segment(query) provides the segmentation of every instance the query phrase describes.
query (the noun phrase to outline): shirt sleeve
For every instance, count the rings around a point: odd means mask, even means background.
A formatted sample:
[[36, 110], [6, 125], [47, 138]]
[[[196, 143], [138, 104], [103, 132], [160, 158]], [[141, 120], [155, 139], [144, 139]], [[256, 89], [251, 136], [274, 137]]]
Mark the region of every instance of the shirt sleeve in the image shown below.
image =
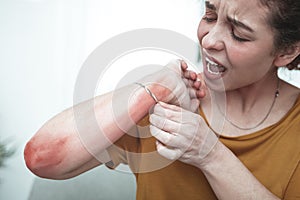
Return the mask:
[[107, 151], [110, 157], [111, 161], [105, 163], [106, 166], [111, 169], [115, 169], [118, 165], [122, 163], [124, 164], [128, 164], [126, 157], [126, 155], [125, 150], [115, 144], [114, 144], [107, 148]]
[[298, 164], [296, 168], [294, 173], [293, 174], [292, 178], [291, 178], [287, 188], [283, 199], [286, 200], [300, 200], [300, 162], [298, 162]]
[[139, 148], [139, 139], [138, 135], [137, 128], [135, 125], [134, 127], [122, 136], [122, 137], [109, 147], [108, 146], [107, 151], [111, 159], [111, 161], [105, 164], [108, 168], [113, 169], [114, 169], [120, 164], [130, 164], [131, 157], [131, 153], [137, 153]]

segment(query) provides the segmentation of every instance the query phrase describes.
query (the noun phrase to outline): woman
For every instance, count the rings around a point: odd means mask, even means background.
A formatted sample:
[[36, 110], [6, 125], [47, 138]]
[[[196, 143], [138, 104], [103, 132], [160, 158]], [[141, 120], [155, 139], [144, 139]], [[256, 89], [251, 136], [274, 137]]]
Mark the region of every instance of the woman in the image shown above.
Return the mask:
[[[199, 25], [198, 34], [202, 54], [204, 70], [203, 74], [207, 88], [204, 90], [193, 72], [188, 71], [185, 63], [171, 63], [163, 71], [148, 76], [137, 84], [133, 84], [112, 93], [97, 97], [95, 101], [96, 118], [101, 127], [102, 134], [89, 134], [90, 127], [89, 120], [93, 114], [92, 110], [85, 109], [86, 102], [76, 106], [85, 122], [80, 128], [87, 131], [87, 135], [93, 135], [85, 139], [85, 144], [89, 146], [96, 157], [107, 149], [109, 157], [101, 160], [114, 169], [121, 162], [129, 164], [137, 178], [137, 199], [292, 199], [298, 199], [300, 195], [300, 133], [300, 90], [280, 80], [276, 73], [278, 67], [299, 68], [300, 41], [299, 34], [300, 5], [298, 0], [229, 0], [225, 1], [209, 0], [206, 4], [206, 12]], [[61, 179], [73, 177], [101, 164], [83, 146], [76, 132], [73, 111], [68, 109], [46, 123], [28, 143], [25, 150], [25, 157], [27, 165], [33, 172], [42, 177]], [[113, 95], [121, 102], [129, 98], [129, 104], [114, 113], [109, 107]], [[142, 119], [155, 104], [149, 118], [150, 130], [143, 127], [149, 123], [147, 117]], [[154, 137], [133, 137], [123, 132], [147, 136], [150, 132]], [[198, 104], [197, 98], [201, 98], [200, 115], [194, 112]], [[213, 121], [225, 119], [221, 128]], [[136, 122], [141, 125], [132, 131], [128, 131]], [[157, 151], [154, 155], [147, 157], [148, 153]], [[135, 153], [144, 154], [140, 157], [134, 157]], [[158, 162], [166, 164], [158, 166]], [[115, 121], [122, 121], [121, 125]], [[182, 71], [178, 70], [180, 64]]]

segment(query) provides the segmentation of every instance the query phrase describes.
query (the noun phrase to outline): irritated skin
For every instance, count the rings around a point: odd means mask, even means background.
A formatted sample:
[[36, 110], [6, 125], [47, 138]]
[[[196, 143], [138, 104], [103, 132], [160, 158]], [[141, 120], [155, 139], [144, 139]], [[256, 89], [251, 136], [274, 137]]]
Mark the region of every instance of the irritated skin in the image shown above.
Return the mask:
[[[54, 168], [60, 164], [63, 160], [64, 156], [66, 153], [66, 143], [68, 139], [68, 136], [62, 138], [58, 138], [48, 143], [43, 143], [39, 145], [38, 146], [35, 138], [34, 138], [28, 142], [26, 146], [24, 151], [24, 155], [27, 167], [34, 173], [38, 173], [37, 169], [38, 170], [46, 170], [43, 172], [39, 171], [39, 173], [47, 173], [47, 169]], [[40, 153], [35, 153], [38, 152]]]
[[[98, 158], [113, 143], [122, 136], [136, 123], [144, 117], [155, 103], [154, 99], [140, 86], [135, 84], [131, 84], [127, 86], [106, 94], [98, 96], [93, 99], [83, 102], [60, 113], [51, 119], [42, 126], [26, 145], [24, 152], [24, 157], [28, 168], [35, 174], [41, 177], [53, 179], [67, 179], [78, 175], [101, 164], [100, 162], [109, 162]], [[196, 109], [199, 105], [196, 96], [196, 92], [188, 87], [182, 79], [180, 68], [180, 61], [170, 62], [163, 70], [147, 76], [139, 81], [147, 86], [156, 96], [159, 100], [166, 99], [171, 103], [178, 103], [175, 96], [182, 100], [182, 105], [186, 105], [190, 109]], [[114, 105], [116, 110], [112, 109], [112, 98], [119, 100], [120, 104]], [[168, 88], [158, 84], [152, 83], [164, 83], [168, 84]], [[74, 109], [80, 118], [75, 120]], [[189, 96], [191, 92], [195, 94], [193, 100]], [[182, 67], [183, 72], [187, 69]], [[196, 78], [196, 74], [194, 74], [194, 79]]]

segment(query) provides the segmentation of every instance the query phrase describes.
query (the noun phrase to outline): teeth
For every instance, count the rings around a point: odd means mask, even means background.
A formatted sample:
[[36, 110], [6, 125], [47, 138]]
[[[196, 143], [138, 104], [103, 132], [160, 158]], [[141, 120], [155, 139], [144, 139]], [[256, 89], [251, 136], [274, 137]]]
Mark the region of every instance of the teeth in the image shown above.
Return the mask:
[[209, 72], [210, 73], [214, 75], [218, 75], [224, 72], [225, 72], [226, 68], [223, 66], [219, 65], [216, 63], [207, 58], [206, 57], [207, 67], [207, 68]]

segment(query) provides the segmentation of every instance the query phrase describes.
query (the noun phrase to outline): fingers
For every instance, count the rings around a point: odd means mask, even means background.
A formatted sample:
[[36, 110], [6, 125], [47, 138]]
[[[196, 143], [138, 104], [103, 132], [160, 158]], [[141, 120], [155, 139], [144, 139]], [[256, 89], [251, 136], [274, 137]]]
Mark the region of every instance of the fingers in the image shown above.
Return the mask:
[[[180, 130], [182, 125], [188, 122], [193, 114], [196, 116], [199, 116], [178, 106], [169, 104], [163, 102], [159, 102], [159, 103], [155, 105], [153, 109], [153, 113], [151, 114], [149, 119], [151, 124], [167, 132], [172, 132], [176, 133]], [[194, 106], [194, 110], [199, 100], [193, 100], [192, 103]]]
[[[199, 119], [199, 115], [183, 109], [180, 107], [161, 102], [160, 102], [154, 106], [153, 112], [150, 116], [150, 129], [151, 135], [157, 139], [157, 150], [159, 154], [169, 159], [173, 160], [182, 158], [183, 159], [188, 158], [193, 154], [196, 159], [199, 152], [200, 144], [202, 144], [202, 136], [198, 132], [200, 125], [204, 122]], [[199, 99], [195, 99], [191, 102], [193, 109], [198, 108], [199, 103]], [[185, 156], [183, 155], [188, 154]]]
[[197, 98], [202, 98], [206, 96], [206, 91], [204, 90], [200, 90], [196, 91], [196, 94]]
[[158, 106], [162, 106], [160, 107], [164, 108], [174, 111], [181, 112], [184, 110], [180, 107], [175, 105], [164, 103], [166, 102], [159, 102]]
[[[156, 114], [151, 114], [149, 120], [151, 124], [160, 129], [167, 132], [172, 133], [177, 133], [179, 131], [180, 127], [180, 125], [174, 121], [173, 121], [169, 118], [164, 117]], [[175, 116], [174, 119], [176, 119]]]
[[[189, 87], [199, 90], [205, 89], [205, 85], [204, 80], [201, 75], [202, 74], [197, 74], [196, 72], [189, 70], [188, 71], [188, 66], [186, 62], [182, 60], [174, 59], [173, 59], [165, 66], [178, 74], [181, 74], [183, 78], [183, 80], [187, 87]], [[204, 93], [202, 92], [198, 92], [199, 96], [202, 97]]]
[[169, 147], [177, 147], [181, 145], [181, 142], [180, 142], [177, 134], [173, 134], [162, 130], [152, 125], [150, 125], [150, 132], [152, 136], [156, 138], [159, 142]]
[[199, 89], [200, 89], [200, 88], [202, 84], [201, 80], [197, 78], [197, 80], [193, 82], [193, 87]]
[[193, 89], [189, 88], [188, 90], [189, 94], [191, 100], [195, 98], [197, 98], [197, 92]]
[[197, 78], [197, 74], [194, 72], [190, 70], [188, 70], [188, 66], [186, 62], [184, 60], [180, 60], [181, 69], [183, 73], [183, 77], [189, 79], [194, 80], [194, 82]]
[[184, 122], [182, 108], [181, 108], [177, 106], [168, 104], [161, 102], [159, 104], [155, 105], [153, 109], [153, 113], [150, 115], [149, 120], [152, 126], [156, 127], [158, 129], [153, 128], [153, 130], [155, 130], [159, 129], [163, 131], [168, 133], [169, 136], [171, 134], [170, 133], [175, 135], [181, 131], [179, 130], [183, 128]]
[[176, 160], [182, 156], [183, 152], [182, 153], [180, 149], [177, 149], [169, 148], [164, 145], [158, 141], [157, 140], [156, 145], [158, 153], [164, 157], [169, 159], [172, 160]]
[[195, 82], [193, 84], [193, 88], [197, 89], [196, 90], [196, 97], [198, 98], [202, 98], [206, 96], [206, 89], [207, 91], [206, 85], [204, 79], [203, 79], [201, 74], [197, 74], [197, 78]]
[[185, 78], [183, 78], [183, 82], [184, 82], [186, 86], [189, 91], [190, 98], [197, 98], [201, 97], [201, 98], [205, 96], [205, 95], [204, 91], [200, 91], [202, 90], [201, 88], [202, 84], [200, 80], [193, 81], [193, 80]]
[[188, 67], [187, 63], [183, 60], [180, 60], [181, 67], [182, 71], [186, 71]]
[[206, 90], [206, 86], [203, 76], [202, 78], [202, 74], [198, 73], [200, 74], [197, 74], [197, 79], [200, 83], [200, 89], [205, 91]]
[[[170, 119], [173, 120], [176, 118], [180, 117], [181, 115], [182, 108], [175, 105], [168, 104], [163, 102], [160, 102], [153, 107], [153, 111], [152, 113], [157, 115], [164, 116], [165, 116]], [[165, 109], [166, 108], [168, 109]], [[175, 111], [177, 112], [174, 112]]]
[[194, 72], [190, 70], [186, 70], [184, 71], [183, 72], [183, 77], [190, 80], [196, 81], [197, 77], [197, 74]]
[[190, 79], [183, 78], [183, 82], [185, 83], [186, 87], [192, 88], [198, 90], [199, 90], [201, 86], [201, 82], [199, 81], [194, 81]]
[[[195, 95], [191, 96], [191, 98], [203, 98], [206, 94], [205, 90], [206, 88], [204, 80], [201, 75], [202, 74], [196, 74], [196, 73], [192, 71], [187, 69], [188, 67], [187, 63], [185, 61], [181, 60], [180, 62], [183, 75], [183, 80], [187, 87], [195, 89]], [[192, 94], [194, 94], [193, 92]]]
[[182, 60], [177, 59], [173, 59], [165, 66], [169, 69], [170, 69], [178, 74], [182, 75], [182, 77], [193, 81], [197, 81], [197, 77], [198, 77], [197, 73], [190, 70], [188, 70], [188, 66], [186, 62]]

